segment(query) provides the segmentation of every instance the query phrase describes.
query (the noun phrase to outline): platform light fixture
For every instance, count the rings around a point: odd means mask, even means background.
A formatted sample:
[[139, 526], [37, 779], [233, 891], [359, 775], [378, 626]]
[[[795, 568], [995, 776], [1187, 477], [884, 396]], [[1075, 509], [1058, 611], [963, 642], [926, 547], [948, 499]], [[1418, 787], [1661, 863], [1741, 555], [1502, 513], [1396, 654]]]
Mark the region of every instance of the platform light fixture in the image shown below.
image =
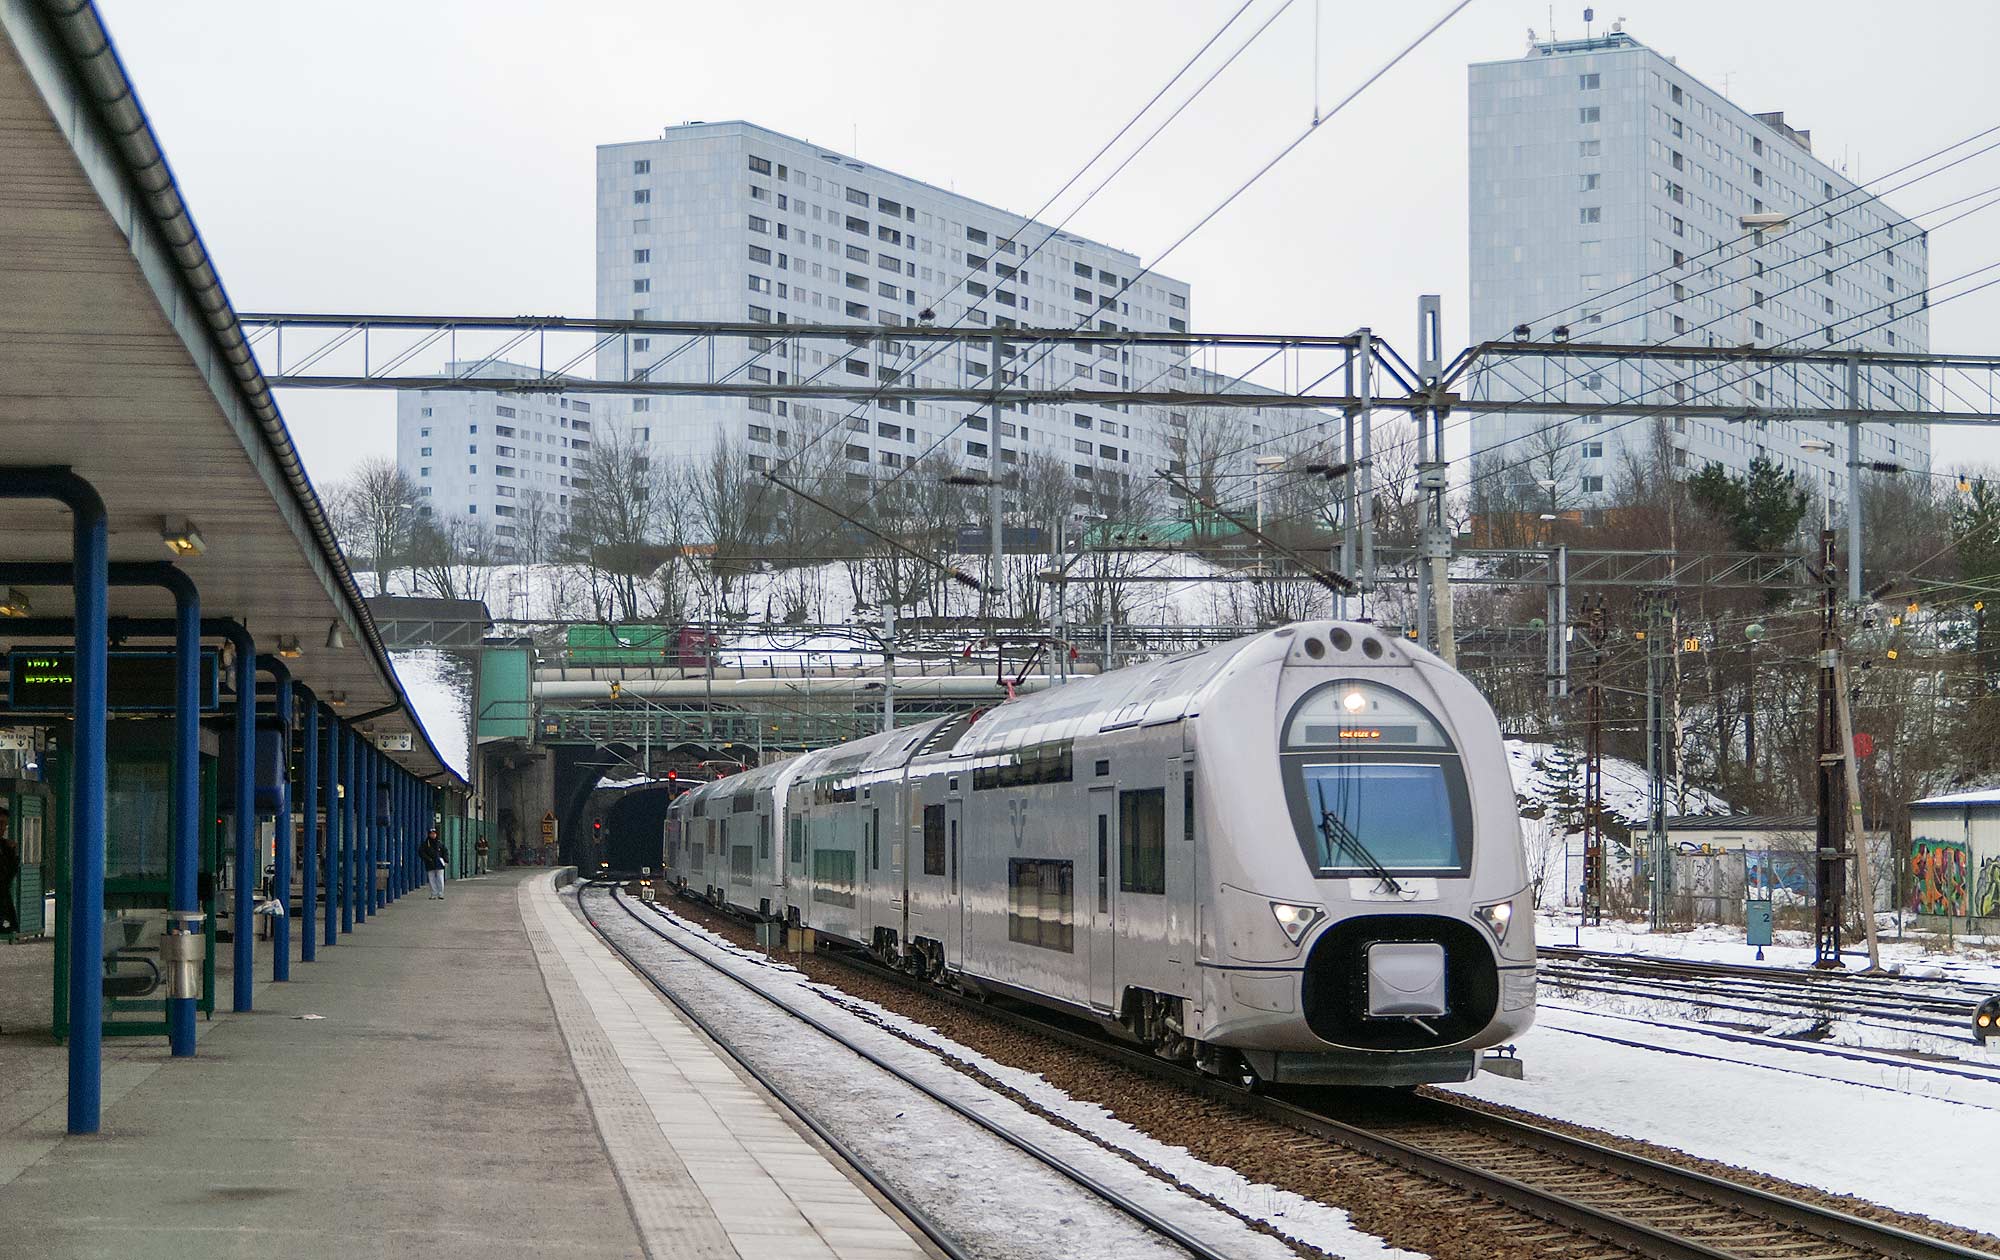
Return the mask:
[[31, 614], [31, 602], [25, 592], [11, 587], [6, 590], [4, 599], [0, 601], [0, 617], [15, 618], [25, 618]]
[[300, 640], [295, 634], [291, 636], [280, 636], [277, 643], [276, 654], [281, 658], [289, 660], [297, 659], [303, 656], [303, 650]]
[[348, 702], [348, 694], [344, 691], [333, 691], [328, 694], [327, 699], [328, 703], [336, 707], [345, 706]]
[[325, 646], [330, 650], [345, 650], [348, 645], [343, 627], [336, 621], [330, 623], [325, 642]]
[[162, 541], [175, 556], [183, 558], [202, 555], [205, 550], [205, 540], [195, 525], [190, 521], [183, 520], [177, 524], [169, 518], [162, 521]]

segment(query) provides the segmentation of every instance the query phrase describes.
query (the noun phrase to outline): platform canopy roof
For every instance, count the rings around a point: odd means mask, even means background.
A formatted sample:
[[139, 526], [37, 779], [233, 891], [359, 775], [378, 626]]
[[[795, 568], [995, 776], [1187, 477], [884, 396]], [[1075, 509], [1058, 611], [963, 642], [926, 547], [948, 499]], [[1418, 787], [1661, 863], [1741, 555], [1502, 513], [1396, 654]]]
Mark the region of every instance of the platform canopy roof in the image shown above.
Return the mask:
[[[136, 95], [93, 6], [85, 0], [0, 0], [0, 407], [0, 465], [67, 465], [94, 485], [108, 507], [111, 561], [170, 561], [163, 530], [190, 521], [206, 543], [201, 554], [177, 561], [200, 589], [203, 616], [236, 619], [253, 633], [260, 654], [295, 636], [304, 654], [289, 662], [292, 674], [345, 717], [369, 735], [413, 732], [412, 750], [390, 754], [410, 772], [459, 787], [464, 782], [442, 762], [409, 703], [328, 521]], [[0, 499], [0, 561], [69, 561], [70, 513], [58, 503]], [[111, 617], [171, 618], [172, 596], [156, 588], [113, 587]], [[51, 586], [26, 588], [35, 616], [68, 616], [70, 591]]]

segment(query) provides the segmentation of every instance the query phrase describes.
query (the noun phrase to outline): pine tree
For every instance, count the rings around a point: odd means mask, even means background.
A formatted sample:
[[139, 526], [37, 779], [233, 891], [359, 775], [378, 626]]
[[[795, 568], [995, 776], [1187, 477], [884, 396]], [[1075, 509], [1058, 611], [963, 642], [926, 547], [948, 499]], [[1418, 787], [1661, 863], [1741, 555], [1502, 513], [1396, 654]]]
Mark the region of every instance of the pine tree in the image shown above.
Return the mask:
[[1808, 497], [1790, 472], [1783, 471], [1777, 463], [1761, 455], [1752, 460], [1744, 476], [1731, 475], [1721, 464], [1709, 463], [1687, 485], [1692, 502], [1712, 513], [1728, 530], [1737, 549], [1762, 553], [1781, 549], [1792, 541], [1807, 510]]

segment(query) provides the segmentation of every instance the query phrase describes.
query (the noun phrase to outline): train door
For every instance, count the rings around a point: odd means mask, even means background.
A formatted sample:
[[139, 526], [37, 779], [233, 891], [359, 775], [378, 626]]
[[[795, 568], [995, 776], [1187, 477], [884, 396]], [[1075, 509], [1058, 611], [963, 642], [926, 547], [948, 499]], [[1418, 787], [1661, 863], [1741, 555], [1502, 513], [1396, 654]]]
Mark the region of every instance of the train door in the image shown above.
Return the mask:
[[949, 961], [955, 966], [964, 967], [969, 956], [971, 922], [966, 907], [970, 894], [966, 878], [962, 871], [961, 835], [963, 820], [963, 800], [954, 792], [946, 802], [948, 936], [955, 954]]
[[1084, 917], [1089, 924], [1089, 999], [1092, 1006], [1100, 1011], [1112, 1011], [1115, 1003], [1115, 942], [1117, 827], [1117, 793], [1111, 785], [1092, 788], [1089, 794], [1091, 827], [1089, 843], [1093, 846], [1085, 867], [1095, 873], [1088, 895], [1089, 912]]
[[1185, 982], [1185, 968], [1190, 961], [1195, 895], [1195, 812], [1194, 763], [1192, 757], [1174, 756], [1167, 759], [1168, 815], [1165, 869], [1167, 902], [1166, 955], [1170, 975], [1175, 982]]

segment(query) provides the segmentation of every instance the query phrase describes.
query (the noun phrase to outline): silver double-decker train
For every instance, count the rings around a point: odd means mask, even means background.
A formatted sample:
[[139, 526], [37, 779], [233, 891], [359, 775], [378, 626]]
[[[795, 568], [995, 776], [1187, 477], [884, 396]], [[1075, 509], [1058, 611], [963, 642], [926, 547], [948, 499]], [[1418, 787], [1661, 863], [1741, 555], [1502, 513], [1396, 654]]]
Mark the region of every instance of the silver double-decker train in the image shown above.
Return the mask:
[[1495, 715], [1469, 681], [1431, 654], [1365, 623], [1306, 622], [1054, 687], [1024, 699], [823, 749], [691, 789], [673, 802], [664, 825], [662, 867], [676, 884], [740, 912], [793, 922], [945, 984], [1008, 995], [1086, 1016], [1166, 1057], [1269, 1083], [1401, 1085], [1470, 1079], [1482, 1049], [1511, 1041], [1531, 1023], [1536, 993], [1534, 923], [1513, 788]]

